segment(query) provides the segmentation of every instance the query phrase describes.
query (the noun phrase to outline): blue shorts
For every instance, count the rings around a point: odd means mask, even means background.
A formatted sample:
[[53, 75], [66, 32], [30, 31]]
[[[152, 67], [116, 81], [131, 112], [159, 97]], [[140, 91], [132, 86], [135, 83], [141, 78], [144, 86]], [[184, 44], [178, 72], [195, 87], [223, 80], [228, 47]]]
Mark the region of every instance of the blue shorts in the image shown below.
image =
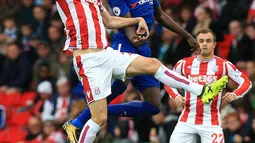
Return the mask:
[[[112, 47], [114, 50], [118, 50], [121, 52], [125, 52], [138, 54], [145, 57], [151, 57], [151, 50], [148, 43], [146, 43], [139, 47], [134, 47], [129, 40], [121, 35], [117, 34], [114, 34], [112, 38]], [[145, 89], [151, 87], [160, 87], [158, 80], [153, 77], [154, 76], [148, 75], [138, 75], [140, 76], [136, 76], [131, 79], [131, 82], [136, 89], [140, 92]]]

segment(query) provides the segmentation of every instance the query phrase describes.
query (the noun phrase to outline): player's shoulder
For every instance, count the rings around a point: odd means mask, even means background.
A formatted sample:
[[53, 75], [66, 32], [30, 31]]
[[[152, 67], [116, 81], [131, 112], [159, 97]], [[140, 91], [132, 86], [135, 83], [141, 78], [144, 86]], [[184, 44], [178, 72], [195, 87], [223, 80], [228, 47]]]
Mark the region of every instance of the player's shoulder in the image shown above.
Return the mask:
[[215, 59], [220, 62], [225, 63], [232, 63], [230, 62], [226, 59], [216, 56], [215, 55]]
[[186, 57], [181, 60], [184, 62], [190, 62], [194, 60], [197, 56], [189, 56], [191, 57]]

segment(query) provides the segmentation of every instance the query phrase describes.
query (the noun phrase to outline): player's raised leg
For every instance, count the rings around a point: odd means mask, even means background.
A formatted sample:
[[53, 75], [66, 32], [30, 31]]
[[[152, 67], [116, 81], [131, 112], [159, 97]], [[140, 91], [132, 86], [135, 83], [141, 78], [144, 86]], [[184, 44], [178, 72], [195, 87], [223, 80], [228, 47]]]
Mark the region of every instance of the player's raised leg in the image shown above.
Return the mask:
[[228, 77], [226, 76], [222, 77], [221, 79], [214, 83], [204, 86], [190, 81], [186, 78], [171, 70], [167, 68], [158, 60], [154, 58], [148, 58], [140, 56], [137, 56], [133, 61], [128, 67], [126, 72], [128, 77], [129, 76], [133, 76], [143, 74], [147, 74], [154, 75], [155, 78], [161, 82], [171, 87], [183, 89], [196, 95], [199, 95], [204, 103], [208, 104], [226, 85], [228, 81]]

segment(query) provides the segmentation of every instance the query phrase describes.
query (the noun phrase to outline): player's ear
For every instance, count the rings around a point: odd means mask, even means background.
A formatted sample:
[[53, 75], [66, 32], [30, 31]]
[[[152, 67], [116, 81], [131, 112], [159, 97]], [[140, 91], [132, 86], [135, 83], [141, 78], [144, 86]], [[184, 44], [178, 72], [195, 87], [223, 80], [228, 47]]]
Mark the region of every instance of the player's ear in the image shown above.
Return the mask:
[[216, 48], [217, 44], [216, 40], [214, 43], [214, 50]]

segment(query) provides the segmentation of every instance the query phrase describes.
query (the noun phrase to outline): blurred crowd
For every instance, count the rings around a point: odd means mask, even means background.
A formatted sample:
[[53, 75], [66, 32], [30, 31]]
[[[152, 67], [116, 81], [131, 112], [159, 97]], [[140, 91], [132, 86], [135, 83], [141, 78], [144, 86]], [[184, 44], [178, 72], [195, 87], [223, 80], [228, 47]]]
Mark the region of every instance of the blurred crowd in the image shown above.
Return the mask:
[[[54, 0], [0, 0], [0, 113], [0, 142], [39, 143], [39, 142], [50, 143], [61, 143], [68, 142], [65, 133], [61, 130], [61, 126], [66, 120], [70, 120], [74, 118], [88, 106], [83, 95], [80, 91], [82, 89], [72, 66], [72, 59], [66, 56], [62, 51], [65, 40], [62, 23], [57, 12]], [[232, 62], [245, 74], [247, 74], [255, 86], [255, 0], [159, 0], [164, 11], [191, 34], [194, 34], [201, 29], [207, 28], [212, 29], [216, 35], [218, 44], [215, 54]], [[137, 118], [115, 117], [110, 116], [107, 124], [101, 129], [95, 143], [135, 143], [140, 142], [163, 143], [167, 143], [178, 120], [181, 109], [166, 93], [162, 87], [161, 98], [162, 104], [160, 113], [150, 118]], [[222, 108], [222, 126], [224, 130], [225, 138], [226, 143], [255, 143], [255, 89], [253, 86], [251, 91], [242, 98]], [[152, 56], [162, 61], [167, 67], [172, 68], [177, 61], [192, 54], [186, 40], [178, 35], [164, 28], [155, 21], [151, 34], [150, 45], [152, 52]], [[124, 93], [117, 99], [112, 102], [112, 104], [134, 100], [142, 100], [142, 96], [129, 86], [127, 90], [133, 90], [128, 95]], [[117, 31], [107, 29], [109, 44], [111, 44], [111, 35]], [[230, 82], [228, 86], [227, 90], [232, 91], [237, 87], [235, 83]]]

